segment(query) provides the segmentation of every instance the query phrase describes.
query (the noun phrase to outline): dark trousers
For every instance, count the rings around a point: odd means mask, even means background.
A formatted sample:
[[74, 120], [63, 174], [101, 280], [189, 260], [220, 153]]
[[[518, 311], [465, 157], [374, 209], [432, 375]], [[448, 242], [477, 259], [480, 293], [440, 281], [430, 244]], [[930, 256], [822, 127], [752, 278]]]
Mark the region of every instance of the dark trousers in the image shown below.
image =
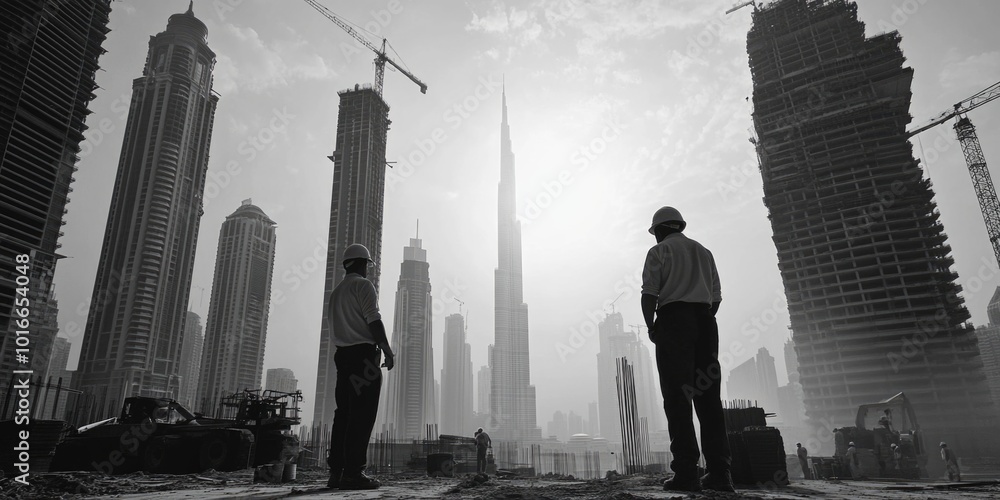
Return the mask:
[[381, 353], [374, 344], [361, 344], [347, 347], [338, 347], [334, 356], [337, 373], [335, 397], [337, 407], [334, 413], [334, 421], [331, 439], [331, 448], [328, 463], [334, 476], [342, 471], [345, 476], [360, 475], [366, 467], [367, 449], [377, 414], [382, 378], [380, 366], [381, 362]]
[[800, 467], [802, 468], [804, 479], [808, 480], [812, 479], [810, 470], [807, 459], [799, 458]]
[[477, 473], [485, 473], [487, 469], [487, 448], [479, 448], [477, 451]]
[[677, 475], [692, 477], [696, 475], [699, 452], [693, 422], [692, 401], [700, 423], [702, 449], [709, 472], [720, 473], [730, 470], [731, 456], [720, 398], [721, 369], [718, 359], [719, 336], [716, 321], [708, 304], [674, 302], [657, 309], [654, 339], [657, 365], [670, 437], [671, 468]]

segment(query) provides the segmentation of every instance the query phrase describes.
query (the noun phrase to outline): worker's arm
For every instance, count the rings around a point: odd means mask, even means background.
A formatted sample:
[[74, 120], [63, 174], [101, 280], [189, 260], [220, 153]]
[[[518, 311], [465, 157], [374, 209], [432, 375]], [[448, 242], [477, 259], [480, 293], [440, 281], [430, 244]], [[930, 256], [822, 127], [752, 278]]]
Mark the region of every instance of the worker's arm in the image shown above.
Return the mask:
[[653, 246], [647, 253], [642, 273], [641, 300], [641, 306], [644, 320], [647, 327], [650, 340], [652, 340], [655, 332], [655, 312], [657, 308], [657, 299], [660, 292], [662, 269], [663, 265], [657, 251], [657, 247]]
[[722, 300], [721, 289], [721, 285], [718, 272], [714, 258], [709, 251], [711, 258], [712, 288], [712, 307], [711, 312], [714, 317], [717, 314]]
[[657, 302], [657, 296], [643, 293], [641, 297], [641, 304], [643, 316], [647, 327], [650, 340], [653, 340], [653, 335], [655, 331], [655, 314]]
[[388, 342], [384, 325], [380, 318], [375, 321], [368, 324], [369, 331], [375, 340], [378, 346], [385, 356], [385, 360], [383, 364], [390, 371], [394, 366], [394, 354], [389, 345]]

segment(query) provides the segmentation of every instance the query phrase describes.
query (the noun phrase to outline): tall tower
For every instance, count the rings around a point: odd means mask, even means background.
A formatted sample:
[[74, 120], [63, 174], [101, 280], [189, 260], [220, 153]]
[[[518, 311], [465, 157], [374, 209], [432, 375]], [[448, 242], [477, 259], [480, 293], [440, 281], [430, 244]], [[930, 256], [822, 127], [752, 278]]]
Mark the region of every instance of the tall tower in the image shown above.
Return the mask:
[[760, 347], [755, 357], [757, 373], [757, 380], [759, 403], [768, 412], [776, 411], [778, 408], [778, 386], [775, 361], [774, 357], [770, 355], [766, 348]]
[[266, 385], [266, 390], [271, 390], [288, 393], [293, 393], [297, 390], [298, 382], [292, 370], [285, 368], [275, 368], [267, 370]]
[[435, 400], [435, 383], [433, 374], [432, 323], [431, 288], [426, 250], [422, 248], [420, 238], [411, 238], [408, 246], [404, 247], [404, 255], [395, 300], [394, 322], [391, 345], [395, 354], [395, 368], [387, 373], [386, 423], [397, 439], [421, 439], [426, 436], [426, 424], [437, 424], [437, 414]]
[[995, 404], [1000, 405], [1000, 287], [997, 287], [988, 305], [987, 310], [989, 321], [989, 325], [976, 328], [977, 337], [988, 385]]
[[471, 348], [467, 341], [464, 316], [460, 314], [452, 314], [445, 318], [443, 365], [441, 376], [441, 417], [440, 430], [441, 434], [467, 435], [472, 424], [473, 402], [473, 378], [471, 356]]
[[503, 91], [500, 154], [500, 180], [498, 190], [498, 266], [495, 271], [495, 340], [493, 353], [494, 359], [491, 383], [491, 425], [494, 437], [506, 440], [528, 440], [541, 438], [541, 430], [537, 427], [535, 388], [530, 383], [527, 305], [523, 301], [522, 262], [520, 222], [516, 218], [515, 160], [510, 138], [505, 91]]
[[192, 311], [188, 311], [182, 348], [182, 353], [180, 365], [180, 374], [183, 378], [181, 384], [181, 388], [177, 400], [188, 408], [195, 408], [201, 369], [201, 362], [204, 350], [204, 335], [200, 316]]
[[[57, 328], [52, 288], [64, 215], [84, 135], [88, 104], [97, 86], [94, 79], [106, 34], [111, 0], [83, 0], [61, 6], [52, 2], [28, 2], [5, 0], [0, 3], [0, 55], [0, 212], [0, 387], [7, 389], [13, 370], [31, 369], [36, 377], [45, 374]], [[29, 364], [17, 363], [14, 343], [19, 336], [27, 336], [31, 350]], [[28, 318], [12, 315], [19, 287], [29, 301]], [[31, 328], [17, 328], [11, 318], [29, 321]]]
[[247, 389], [255, 390], [261, 387], [276, 240], [276, 223], [248, 199], [223, 222], [220, 232], [217, 257], [196, 402], [199, 410], [207, 414], [217, 407], [220, 398]]
[[866, 38], [855, 3], [842, 0], [821, 1], [781, 0], [755, 10], [747, 44], [753, 83], [754, 122], [764, 190], [786, 296], [807, 415], [813, 427], [828, 428], [853, 425], [859, 404], [878, 402], [902, 391], [913, 402], [927, 444], [943, 440], [975, 456], [992, 407], [975, 336], [951, 266], [953, 262], [929, 182], [924, 177], [906, 136], [913, 70], [905, 66], [898, 31]]
[[388, 116], [389, 107], [369, 85], [355, 85], [354, 89], [339, 92], [340, 100], [335, 152], [329, 157], [334, 164], [334, 170], [327, 253], [326, 276], [320, 334], [319, 353], [313, 425], [331, 425], [336, 407], [334, 392], [336, 384], [335, 351], [327, 320], [327, 307], [330, 293], [343, 279], [346, 273], [342, 265], [343, 253], [350, 244], [361, 243], [368, 248], [375, 262], [375, 267], [369, 274], [368, 278], [378, 290], [379, 285], [385, 172], [386, 133], [390, 123]]
[[116, 414], [124, 398], [133, 395], [177, 398], [180, 383], [179, 364], [200, 220], [213, 124], [218, 97], [212, 89], [215, 54], [207, 45], [207, 27], [189, 10], [169, 17], [166, 30], [150, 38], [143, 75], [133, 81], [133, 92], [80, 359], [80, 389], [95, 396], [92, 420]]

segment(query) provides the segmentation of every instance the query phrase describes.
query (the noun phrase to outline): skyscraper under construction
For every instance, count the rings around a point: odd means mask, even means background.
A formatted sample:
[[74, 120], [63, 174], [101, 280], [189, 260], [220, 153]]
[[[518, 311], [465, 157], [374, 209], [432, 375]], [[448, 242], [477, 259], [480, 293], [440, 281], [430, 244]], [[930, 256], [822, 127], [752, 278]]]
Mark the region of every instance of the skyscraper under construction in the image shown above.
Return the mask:
[[928, 446], [944, 440], [970, 454], [976, 453], [977, 433], [992, 408], [977, 345], [958, 283], [929, 181], [924, 178], [906, 135], [913, 69], [904, 67], [900, 33], [892, 32], [865, 38], [864, 24], [857, 19], [857, 5], [847, 1], [781, 0], [755, 10], [747, 44], [753, 81], [754, 121], [765, 196], [787, 299], [807, 415], [813, 427], [832, 428], [854, 425], [857, 408], [904, 391], [913, 403]]
[[335, 351], [327, 321], [327, 299], [332, 291], [345, 277], [342, 258], [347, 247], [357, 242], [368, 247], [376, 266], [367, 277], [379, 289], [383, 205], [385, 186], [385, 162], [387, 130], [390, 123], [388, 116], [389, 107], [370, 85], [356, 87], [339, 92], [340, 100], [335, 151], [330, 157], [334, 164], [333, 184], [329, 226], [324, 304], [322, 315], [313, 425], [332, 425], [336, 404], [333, 391], [336, 385]]

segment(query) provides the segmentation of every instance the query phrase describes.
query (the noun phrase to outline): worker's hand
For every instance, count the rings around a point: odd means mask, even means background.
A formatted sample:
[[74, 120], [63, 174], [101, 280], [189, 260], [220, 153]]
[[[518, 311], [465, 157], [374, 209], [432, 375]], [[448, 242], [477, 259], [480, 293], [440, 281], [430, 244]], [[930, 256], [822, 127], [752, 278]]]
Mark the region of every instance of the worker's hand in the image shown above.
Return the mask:
[[387, 370], [392, 370], [394, 366], [394, 356], [392, 352], [385, 352], [385, 360], [381, 366], [387, 368]]

